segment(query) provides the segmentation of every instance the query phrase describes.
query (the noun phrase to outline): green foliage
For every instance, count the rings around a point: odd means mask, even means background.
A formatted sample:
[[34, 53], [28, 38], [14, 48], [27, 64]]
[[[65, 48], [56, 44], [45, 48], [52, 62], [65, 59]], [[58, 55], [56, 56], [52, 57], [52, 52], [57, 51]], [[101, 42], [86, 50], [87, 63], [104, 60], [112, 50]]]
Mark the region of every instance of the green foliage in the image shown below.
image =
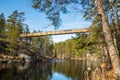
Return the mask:
[[76, 52], [75, 45], [76, 47], [76, 41], [73, 39], [69, 39], [63, 42], [56, 43], [54, 46], [55, 54], [56, 54], [58, 58], [70, 58], [75, 56]]
[[0, 16], [0, 37], [3, 37], [4, 32], [5, 28], [5, 18], [3, 13], [1, 13]]
[[[53, 46], [54, 48], [53, 43], [51, 36], [41, 36], [39, 37], [32, 37], [30, 41], [30, 45], [34, 47], [39, 49], [41, 52], [42, 53], [45, 55], [52, 56], [53, 56]], [[34, 32], [36, 32], [35, 30]], [[38, 32], [40, 32], [39, 30]]]
[[[25, 19], [24, 14], [24, 12], [19, 12], [16, 10], [7, 18], [9, 19], [5, 20], [4, 15], [2, 12], [0, 15], [0, 37], [2, 38], [0, 38], [3, 42], [7, 42], [4, 47], [6, 51], [4, 52], [9, 52], [10, 53], [14, 52], [17, 47], [17, 42], [19, 39], [19, 34], [23, 32], [27, 33], [29, 32], [29, 30], [28, 26], [27, 26], [23, 23]], [[23, 31], [23, 30], [25, 26], [25, 30]], [[2, 46], [1, 49], [3, 48]]]
[[5, 33], [6, 37], [3, 39], [8, 42], [9, 42], [9, 43], [6, 50], [12, 52], [16, 46], [15, 45], [16, 42], [19, 35], [18, 36], [19, 31], [17, 27], [15, 26], [9, 25], [4, 26], [6, 27], [6, 29]]
[[73, 4], [79, 3], [79, 0], [53, 0], [55, 1], [49, 0], [32, 0], [33, 6], [32, 7], [40, 11], [40, 12], [44, 12], [47, 16], [47, 17], [52, 23], [52, 25], [56, 26], [54, 28], [56, 29], [60, 26], [61, 22], [60, 14], [62, 13], [66, 13], [65, 14], [69, 11], [67, 9], [68, 5]]
[[6, 51], [13, 52], [14, 52], [15, 48], [16, 48], [16, 44], [19, 37], [19, 34], [22, 33], [22, 30], [24, 18], [23, 15], [24, 17], [24, 13], [23, 12], [19, 12], [16, 10], [8, 17], [5, 27], [5, 32], [4, 30], [5, 34], [4, 32], [5, 36], [3, 39], [4, 40], [8, 42], [7, 46]]
[[61, 57], [65, 58], [69, 58], [73, 57], [71, 58], [81, 57], [85, 57], [86, 53], [93, 54], [100, 53], [100, 49], [101, 51], [100, 46], [103, 45], [105, 43], [104, 40], [103, 34], [101, 32], [101, 27], [91, 26], [91, 33], [77, 33], [75, 38], [74, 36], [72, 39], [65, 40], [67, 41], [60, 42], [55, 44], [54, 49], [56, 53], [58, 58]]
[[16, 9], [8, 18], [7, 20], [8, 24], [15, 26], [17, 26], [19, 30], [19, 34], [22, 33], [23, 29], [25, 25], [23, 22], [25, 21], [24, 12], [18, 12]]

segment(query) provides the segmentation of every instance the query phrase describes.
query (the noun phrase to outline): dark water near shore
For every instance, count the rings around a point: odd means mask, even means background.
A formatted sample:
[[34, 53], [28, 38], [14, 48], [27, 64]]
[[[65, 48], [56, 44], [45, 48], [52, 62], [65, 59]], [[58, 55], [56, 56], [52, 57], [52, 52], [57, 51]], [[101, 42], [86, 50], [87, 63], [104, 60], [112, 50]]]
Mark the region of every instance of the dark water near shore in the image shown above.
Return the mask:
[[91, 65], [87, 65], [87, 62], [85, 61], [76, 61], [60, 60], [53, 60], [55, 61], [47, 62], [43, 62], [32, 64], [34, 63], [18, 64], [19, 63], [13, 64], [6, 64], [0, 63], [0, 80], [84, 80], [86, 79], [86, 75], [85, 72], [87, 71], [87, 67]]

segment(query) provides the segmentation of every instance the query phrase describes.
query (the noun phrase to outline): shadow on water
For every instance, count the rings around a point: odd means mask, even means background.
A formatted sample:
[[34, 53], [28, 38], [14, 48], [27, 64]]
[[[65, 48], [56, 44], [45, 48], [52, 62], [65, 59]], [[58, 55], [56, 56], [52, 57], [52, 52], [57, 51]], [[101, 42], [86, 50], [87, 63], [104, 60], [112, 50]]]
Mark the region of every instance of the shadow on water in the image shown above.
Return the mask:
[[86, 62], [87, 61], [77, 61], [63, 60], [57, 61], [59, 60], [54, 60], [56, 61], [48, 62], [32, 63], [21, 64], [17, 63], [11, 64], [0, 63], [0, 80], [84, 80], [86, 79], [86, 75], [85, 73], [87, 69]]

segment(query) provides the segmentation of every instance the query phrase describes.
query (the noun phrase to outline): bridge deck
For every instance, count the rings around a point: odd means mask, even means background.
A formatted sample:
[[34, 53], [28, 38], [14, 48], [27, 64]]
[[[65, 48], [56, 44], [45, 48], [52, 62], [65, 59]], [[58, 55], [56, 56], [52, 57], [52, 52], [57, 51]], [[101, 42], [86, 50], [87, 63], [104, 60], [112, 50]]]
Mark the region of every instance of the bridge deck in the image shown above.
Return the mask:
[[40, 36], [49, 35], [53, 35], [66, 34], [79, 33], [89, 32], [91, 30], [88, 28], [84, 28], [82, 29], [74, 29], [62, 30], [54, 31], [42, 32], [30, 33], [20, 34], [21, 39], [22, 38], [27, 37], [33, 37]]

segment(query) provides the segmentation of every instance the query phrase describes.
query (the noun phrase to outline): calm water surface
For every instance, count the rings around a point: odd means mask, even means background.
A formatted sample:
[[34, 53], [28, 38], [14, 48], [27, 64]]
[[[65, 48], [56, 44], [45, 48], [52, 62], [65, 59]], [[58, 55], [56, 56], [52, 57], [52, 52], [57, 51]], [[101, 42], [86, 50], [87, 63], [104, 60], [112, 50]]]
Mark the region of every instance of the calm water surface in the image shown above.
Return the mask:
[[55, 61], [48, 62], [44, 62], [33, 64], [34, 63], [18, 64], [19, 63], [15, 64], [6, 64], [0, 63], [0, 80], [85, 80], [86, 76], [85, 73], [87, 69], [86, 63], [88, 62], [84, 61], [79, 61], [57, 60], [53, 60]]

